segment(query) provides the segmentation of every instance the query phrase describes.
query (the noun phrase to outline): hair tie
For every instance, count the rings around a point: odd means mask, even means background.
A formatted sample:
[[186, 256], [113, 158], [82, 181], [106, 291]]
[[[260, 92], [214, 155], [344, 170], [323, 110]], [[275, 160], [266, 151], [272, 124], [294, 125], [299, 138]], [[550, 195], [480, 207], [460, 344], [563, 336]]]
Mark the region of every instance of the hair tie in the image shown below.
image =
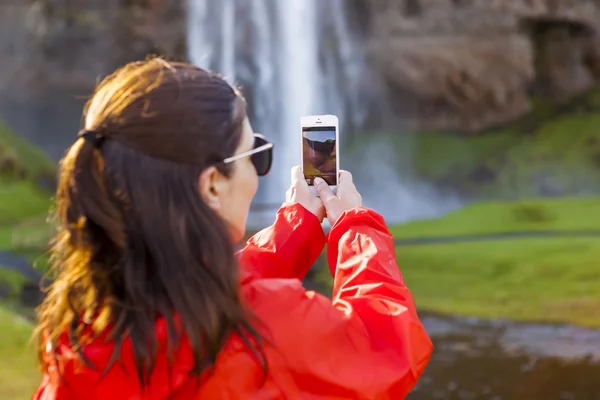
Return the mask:
[[103, 141], [105, 137], [101, 134], [95, 131], [91, 130], [84, 130], [86, 129], [82, 130], [78, 133], [78, 137], [82, 138], [89, 143], [95, 148], [99, 147]]

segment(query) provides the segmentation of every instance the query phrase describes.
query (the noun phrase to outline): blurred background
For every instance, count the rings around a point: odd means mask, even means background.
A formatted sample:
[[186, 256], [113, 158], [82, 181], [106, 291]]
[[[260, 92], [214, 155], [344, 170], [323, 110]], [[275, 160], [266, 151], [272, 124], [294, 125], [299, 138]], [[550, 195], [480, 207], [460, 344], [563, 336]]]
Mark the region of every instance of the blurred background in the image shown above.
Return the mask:
[[[600, 399], [600, 0], [0, 0], [0, 399], [28, 399], [40, 380], [30, 339], [34, 308], [42, 298], [38, 285], [47, 264], [47, 244], [53, 229], [46, 221], [56, 180], [56, 163], [77, 135], [83, 105], [100, 79], [124, 63], [154, 55], [191, 62], [218, 71], [248, 97], [252, 126], [275, 142], [275, 164], [271, 175], [262, 181], [249, 222], [253, 231], [270, 223], [289, 183], [289, 167], [300, 162], [300, 115], [335, 114], [340, 118], [340, 166], [352, 172], [366, 204], [384, 214], [396, 239], [398, 261], [436, 346], [432, 361], [410, 399]], [[305, 285], [330, 294], [331, 280], [322, 258], [312, 270]]]

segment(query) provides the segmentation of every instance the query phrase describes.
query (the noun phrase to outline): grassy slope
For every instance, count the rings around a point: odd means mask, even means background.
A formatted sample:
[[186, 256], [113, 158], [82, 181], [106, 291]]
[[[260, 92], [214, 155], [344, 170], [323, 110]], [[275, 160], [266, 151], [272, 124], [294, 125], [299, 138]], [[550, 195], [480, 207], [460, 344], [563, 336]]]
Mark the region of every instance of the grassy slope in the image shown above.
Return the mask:
[[48, 174], [53, 175], [56, 168], [55, 162], [45, 153], [40, 149], [32, 145], [28, 142], [11, 131], [9, 127], [0, 120], [0, 156], [3, 160], [10, 157], [26, 172], [26, 177], [31, 178], [39, 174]]
[[521, 120], [502, 128], [491, 130], [475, 136], [455, 135], [439, 132], [419, 133], [412, 138], [403, 134], [382, 134], [399, 148], [410, 146], [413, 172], [425, 180], [457, 191], [463, 194], [479, 197], [504, 198], [514, 198], [586, 193], [598, 193], [600, 189], [600, 87], [583, 95], [566, 105], [558, 106], [537, 102], [532, 113]]
[[[600, 275], [600, 238], [546, 238], [520, 240], [398, 247], [397, 259], [419, 305], [423, 308], [443, 312], [486, 317], [498, 317], [522, 320], [572, 323], [587, 326], [600, 327]], [[568, 199], [507, 203], [476, 204], [437, 220], [415, 222], [391, 228], [395, 237], [411, 237], [554, 229], [559, 230], [588, 229], [600, 229], [600, 198], [580, 199]], [[523, 216], [522, 209], [537, 210]]]
[[[36, 179], [55, 176], [55, 163], [41, 151], [15, 135], [0, 121], [0, 251], [19, 251], [27, 248], [27, 257], [36, 258], [41, 254], [50, 234], [45, 221], [50, 204], [50, 193], [37, 187]], [[4, 308], [0, 305], [0, 399], [12, 400], [29, 398], [39, 383], [40, 376], [36, 369], [34, 351], [28, 344], [31, 333], [31, 324]], [[0, 264], [0, 284], [7, 285], [16, 293], [25, 281], [20, 274], [2, 269]]]
[[397, 238], [414, 237], [446, 236], [487, 233], [514, 232], [549, 230], [600, 230], [600, 198], [594, 197], [543, 199], [523, 200], [515, 202], [484, 202], [476, 203], [447, 215], [441, 219], [418, 221], [390, 228], [393, 234]]
[[0, 121], [0, 248], [5, 249], [10, 247], [10, 234], [7, 234], [6, 229], [31, 218], [37, 218], [47, 213], [50, 205], [50, 194], [37, 186], [36, 179], [55, 176], [56, 170], [55, 162], [40, 150], [36, 148], [14, 134]]
[[[30, 145], [25, 141], [14, 134], [0, 120], [0, 251], [5, 250], [18, 251], [23, 248], [39, 249], [40, 254], [47, 241], [50, 234], [45, 221], [51, 202], [51, 196], [49, 192], [38, 187], [36, 183], [37, 179], [55, 176], [55, 162], [40, 150]], [[27, 255], [35, 256], [30, 250]]]
[[529, 239], [529, 240], [482, 243], [464, 243], [460, 244], [397, 248], [397, 258], [408, 284], [411, 289], [420, 308], [453, 314], [490, 318], [567, 323], [600, 328], [600, 239]]
[[30, 398], [40, 381], [40, 375], [36, 367], [35, 351], [29, 343], [29, 339], [32, 331], [31, 324], [4, 308], [0, 307], [0, 398], [4, 400], [18, 400]]

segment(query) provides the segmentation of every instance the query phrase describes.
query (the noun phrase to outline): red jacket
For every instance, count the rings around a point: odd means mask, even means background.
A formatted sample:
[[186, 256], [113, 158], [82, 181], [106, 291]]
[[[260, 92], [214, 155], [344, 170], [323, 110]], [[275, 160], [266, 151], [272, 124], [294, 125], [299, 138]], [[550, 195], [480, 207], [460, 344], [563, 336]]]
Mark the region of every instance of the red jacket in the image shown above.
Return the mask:
[[[33, 400], [72, 400], [76, 399], [101, 400], [268, 399], [402, 399], [409, 393], [426, 366], [432, 351], [432, 344], [417, 316], [413, 299], [403, 280], [395, 260], [394, 243], [382, 217], [370, 210], [361, 208], [346, 212], [332, 228], [328, 238], [328, 261], [334, 278], [333, 302], [325, 297], [303, 288], [301, 281], [322, 250], [326, 239], [317, 218], [299, 205], [286, 205], [278, 212], [275, 224], [252, 237], [239, 256], [243, 275], [242, 292], [251, 310], [267, 328], [274, 347], [265, 347], [268, 364], [268, 377], [263, 386], [263, 370], [239, 339], [234, 337], [223, 348], [217, 360], [213, 374], [197, 389], [195, 379], [188, 374], [193, 362], [189, 344], [185, 339], [177, 352], [175, 365], [169, 370], [166, 354], [159, 354], [149, 388], [142, 394], [138, 383], [130, 342], [126, 341], [121, 353], [122, 363], [114, 364], [105, 376], [100, 375], [113, 350], [113, 344], [98, 341], [86, 346], [83, 352], [100, 370], [90, 369], [75, 358], [67, 340], [62, 341], [58, 349], [61, 356], [46, 372]], [[166, 324], [160, 319], [156, 324], [159, 341], [166, 343]]]

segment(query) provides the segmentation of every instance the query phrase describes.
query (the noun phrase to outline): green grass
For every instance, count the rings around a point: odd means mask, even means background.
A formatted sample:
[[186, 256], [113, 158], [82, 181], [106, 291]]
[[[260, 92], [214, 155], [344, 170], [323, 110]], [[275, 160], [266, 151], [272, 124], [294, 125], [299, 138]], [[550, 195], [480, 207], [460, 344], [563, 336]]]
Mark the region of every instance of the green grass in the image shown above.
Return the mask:
[[9, 127], [0, 120], [0, 162], [8, 168], [10, 166], [12, 170], [22, 171], [20, 178], [36, 178], [42, 176], [55, 176], [56, 164], [49, 156], [40, 149], [32, 145], [27, 141], [11, 131]]
[[553, 322], [600, 328], [600, 238], [594, 239], [535, 239], [482, 243], [466, 243], [425, 246], [398, 247], [396, 252], [399, 265], [420, 309], [458, 315], [540, 322]]
[[464, 194], [485, 197], [499, 197], [510, 198], [546, 195], [566, 195], [583, 192], [597, 192], [600, 188], [600, 113], [587, 113], [579, 115], [557, 115], [529, 132], [522, 132], [515, 128], [507, 128], [500, 131], [475, 137], [456, 136], [438, 133], [433, 133], [418, 135], [415, 141], [414, 158], [414, 169], [423, 179], [434, 182], [440, 186], [451, 187]]
[[600, 230], [600, 197], [581, 198], [541, 199], [524, 200], [516, 202], [482, 202], [473, 204], [435, 220], [415, 221], [404, 225], [394, 226], [390, 228], [393, 235], [398, 238], [465, 235], [470, 234], [484, 234], [506, 232], [515, 232], [549, 230]]
[[26, 278], [20, 273], [16, 271], [10, 269], [4, 268], [0, 264], [0, 284], [6, 287], [8, 291], [8, 298], [14, 298], [18, 296], [24, 286], [27, 282]]
[[0, 181], [0, 226], [11, 226], [29, 218], [36, 217], [47, 213], [51, 204], [50, 197], [50, 193], [39, 188], [32, 182], [24, 180], [22, 181]]
[[[40, 150], [20, 138], [12, 132], [0, 120], [0, 250], [9, 250], [13, 248], [13, 233], [20, 230], [19, 226], [25, 221], [26, 226], [32, 226], [31, 220], [44, 220], [51, 205], [51, 194], [38, 186], [37, 181], [42, 178], [50, 178], [56, 176], [56, 167], [54, 162]], [[40, 229], [42, 224], [36, 224]]]
[[[397, 248], [397, 259], [420, 308], [444, 313], [491, 318], [568, 323], [600, 328], [600, 238], [546, 238], [499, 241], [406, 246]], [[562, 199], [543, 199], [514, 202], [494, 202], [474, 204], [437, 220], [421, 221], [390, 227], [394, 237], [400, 238], [549, 230], [563, 231], [589, 229], [600, 230], [600, 198], [566, 198]]]
[[56, 169], [55, 162], [44, 153], [13, 133], [0, 120], [0, 250], [18, 251], [22, 248], [26, 248], [31, 256], [31, 249], [37, 249], [42, 254], [50, 236], [50, 231], [45, 221], [49, 209], [51, 205], [51, 193], [38, 186], [38, 180], [44, 178], [50, 179], [56, 175]]
[[35, 350], [29, 343], [32, 331], [32, 327], [30, 323], [0, 305], [0, 399], [7, 400], [20, 400], [30, 398], [33, 393], [39, 384], [41, 376], [36, 367]]
[[[10, 251], [22, 254], [33, 261], [41, 258], [48, 242], [51, 231], [45, 221], [51, 202], [51, 194], [38, 186], [39, 179], [52, 179], [56, 174], [55, 163], [41, 151], [14, 134], [0, 121], [0, 251]], [[39, 383], [40, 377], [36, 367], [34, 349], [28, 346], [32, 328], [30, 323], [0, 305], [0, 399], [14, 400], [29, 398]], [[26, 280], [20, 273], [0, 267], [0, 284], [9, 290], [7, 301], [17, 299]]]
[[[51, 202], [51, 194], [38, 186], [40, 179], [53, 179], [56, 174], [55, 162], [41, 151], [13, 133], [0, 120], [0, 251], [12, 251], [23, 255], [33, 261], [41, 259], [51, 234], [51, 230], [45, 221]], [[32, 330], [31, 324], [13, 312], [0, 305], [0, 399], [13, 400], [30, 398], [40, 381], [40, 375], [36, 369], [35, 351], [28, 343]], [[21, 289], [26, 282], [21, 274], [0, 267], [0, 284], [10, 289], [8, 300], [19, 295]]]

